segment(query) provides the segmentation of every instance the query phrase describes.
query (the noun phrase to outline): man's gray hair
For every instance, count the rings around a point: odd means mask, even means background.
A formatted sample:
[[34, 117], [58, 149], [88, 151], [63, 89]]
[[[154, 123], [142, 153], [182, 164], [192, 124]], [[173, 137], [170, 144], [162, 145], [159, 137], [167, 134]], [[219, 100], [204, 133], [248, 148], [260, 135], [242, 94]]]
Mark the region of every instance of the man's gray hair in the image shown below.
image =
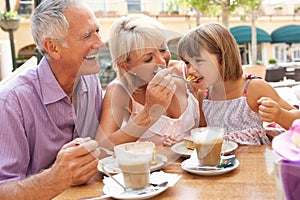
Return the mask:
[[45, 39], [49, 38], [54, 40], [58, 42], [63, 46], [67, 46], [66, 40], [65, 40], [68, 33], [69, 24], [64, 14], [65, 11], [73, 7], [78, 7], [83, 5], [85, 3], [81, 0], [43, 0], [35, 10], [31, 18], [31, 30], [33, 38], [36, 44], [38, 49], [41, 54], [46, 56], [48, 55], [43, 45]]

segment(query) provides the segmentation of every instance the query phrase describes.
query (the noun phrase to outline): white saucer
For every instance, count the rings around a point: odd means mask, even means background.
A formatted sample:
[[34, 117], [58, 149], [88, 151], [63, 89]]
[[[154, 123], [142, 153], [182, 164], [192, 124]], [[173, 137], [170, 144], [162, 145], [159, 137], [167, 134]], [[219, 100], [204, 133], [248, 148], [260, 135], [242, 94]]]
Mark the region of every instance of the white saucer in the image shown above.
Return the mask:
[[108, 195], [113, 198], [118, 199], [133, 199], [137, 200], [144, 199], [148, 199], [153, 197], [161, 193], [167, 189], [169, 187], [167, 186], [158, 188], [157, 190], [148, 192], [148, 193], [143, 194], [131, 193], [124, 193], [122, 189], [118, 191], [117, 190], [117, 185], [115, 186], [110, 186], [104, 185], [103, 190], [103, 192], [107, 195]]
[[187, 159], [181, 163], [181, 165], [182, 169], [189, 172], [197, 175], [208, 176], [214, 176], [224, 174], [229, 172], [235, 169], [239, 166], [239, 162], [236, 158], [234, 166], [227, 167], [222, 169], [210, 170], [192, 169], [190, 168], [193, 166], [195, 166], [194, 161], [193, 163], [192, 158], [188, 159]]
[[[102, 158], [104, 159], [99, 160], [98, 166], [98, 170], [101, 172], [103, 172], [102, 166], [104, 165], [104, 170], [111, 174], [116, 174], [121, 172], [121, 171], [119, 167], [118, 163], [115, 157], [113, 156], [109, 156], [111, 157]], [[158, 163], [155, 165], [151, 165], [150, 169], [152, 173], [152, 171], [155, 171], [160, 169], [166, 164], [167, 160], [167, 157], [163, 156], [165, 155], [157, 154], [157, 159]]]
[[192, 149], [189, 149], [185, 147], [184, 142], [180, 142], [175, 144], [171, 147], [171, 150], [176, 153], [181, 155], [183, 157], [190, 157], [193, 151]]
[[[189, 149], [185, 147], [184, 142], [179, 142], [171, 147], [171, 150], [176, 153], [179, 154], [184, 157], [190, 157], [193, 151], [192, 149]], [[225, 155], [227, 155], [238, 148], [238, 144], [232, 141], [228, 141], [228, 143], [227, 144], [222, 146], [222, 153]]]

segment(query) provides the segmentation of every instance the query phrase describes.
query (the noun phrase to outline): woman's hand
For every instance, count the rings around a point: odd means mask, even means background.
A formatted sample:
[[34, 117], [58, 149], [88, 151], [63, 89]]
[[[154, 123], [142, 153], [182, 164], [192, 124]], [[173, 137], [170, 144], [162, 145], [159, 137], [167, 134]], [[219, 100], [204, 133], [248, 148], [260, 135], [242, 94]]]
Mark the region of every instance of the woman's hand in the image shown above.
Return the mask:
[[170, 146], [168, 147], [172, 146], [178, 142], [176, 139], [177, 138], [173, 135], [170, 135], [165, 137], [165, 141], [163, 143], [164, 146]]
[[148, 109], [151, 118], [157, 119], [158, 118], [163, 114], [164, 114], [167, 109], [169, 106], [175, 93], [176, 87], [173, 78], [170, 73], [171, 73], [171, 69], [162, 69], [157, 73], [148, 85], [146, 91], [145, 109]]

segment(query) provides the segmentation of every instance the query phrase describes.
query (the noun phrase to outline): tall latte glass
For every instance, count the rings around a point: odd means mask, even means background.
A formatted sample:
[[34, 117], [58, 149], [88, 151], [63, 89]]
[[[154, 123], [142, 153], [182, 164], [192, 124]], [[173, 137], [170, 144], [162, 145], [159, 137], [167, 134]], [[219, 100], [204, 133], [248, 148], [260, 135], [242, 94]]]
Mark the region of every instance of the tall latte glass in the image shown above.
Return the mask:
[[201, 127], [203, 128], [198, 128], [191, 130], [191, 133], [197, 154], [198, 160], [200, 165], [207, 166], [215, 166], [219, 164], [220, 164], [223, 139], [225, 131], [223, 128], [217, 127]]
[[136, 189], [144, 188], [149, 185], [150, 169], [150, 164], [152, 159], [153, 149], [153, 143], [147, 142], [134, 142], [130, 143], [127, 143], [119, 145], [113, 148], [120, 168], [123, 174], [124, 183], [127, 188]]

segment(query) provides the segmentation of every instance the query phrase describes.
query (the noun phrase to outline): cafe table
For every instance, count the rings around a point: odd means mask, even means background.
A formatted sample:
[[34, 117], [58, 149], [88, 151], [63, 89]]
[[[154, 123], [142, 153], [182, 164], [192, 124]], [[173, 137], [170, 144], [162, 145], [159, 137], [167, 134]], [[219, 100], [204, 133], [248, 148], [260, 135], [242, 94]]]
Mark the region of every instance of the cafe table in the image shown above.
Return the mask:
[[[181, 177], [177, 183], [160, 194], [150, 199], [170, 199], [174, 200], [189, 199], [193, 200], [202, 199], [224, 199], [228, 200], [237, 199], [260, 199], [264, 200], [277, 198], [276, 185], [274, 171], [274, 161], [278, 159], [269, 145], [263, 145], [261, 146], [240, 146], [233, 152], [240, 164], [237, 168], [225, 174], [214, 176], [205, 176], [193, 174], [183, 170], [181, 167], [181, 163], [185, 158], [179, 156], [169, 148], [165, 148], [157, 152], [164, 155], [169, 159], [167, 163], [161, 170], [167, 173], [181, 174]], [[101, 191], [104, 185], [102, 181], [103, 174], [99, 172], [91, 182], [83, 186], [71, 187], [56, 197], [55, 200], [77, 199], [105, 194]]]

